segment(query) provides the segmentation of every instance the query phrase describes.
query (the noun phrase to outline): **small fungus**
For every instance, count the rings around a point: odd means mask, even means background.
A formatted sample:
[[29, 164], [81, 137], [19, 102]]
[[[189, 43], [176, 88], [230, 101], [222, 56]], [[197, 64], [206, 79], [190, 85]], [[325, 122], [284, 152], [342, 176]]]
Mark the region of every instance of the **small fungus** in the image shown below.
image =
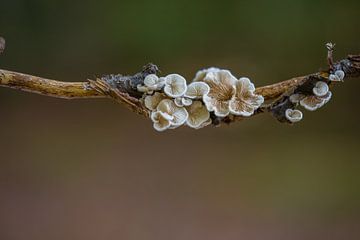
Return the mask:
[[235, 93], [235, 89], [234, 85], [237, 80], [229, 71], [225, 70], [218, 70], [220, 71], [210, 72], [206, 73], [206, 75], [202, 80], [209, 85], [210, 89], [209, 93], [203, 96], [203, 100], [209, 112], [210, 111], [214, 111], [215, 115], [219, 117], [224, 117], [230, 114], [229, 103]]
[[151, 113], [151, 119], [153, 122], [153, 127], [158, 131], [163, 131], [169, 128], [170, 128], [171, 124], [171, 119], [172, 121], [173, 117], [167, 114], [160, 111], [156, 111]]
[[150, 74], [145, 77], [144, 82], [145, 86], [152, 90], [159, 90], [163, 87], [165, 83], [165, 79], [164, 78], [160, 78], [154, 74]]
[[162, 100], [166, 98], [167, 97], [163, 94], [158, 92], [155, 92], [154, 95], [149, 95], [145, 97], [144, 102], [145, 105], [148, 109], [153, 111], [156, 110], [156, 109], [158, 105]]
[[324, 96], [320, 97], [312, 95], [311, 96], [307, 96], [300, 101], [300, 105], [304, 107], [305, 109], [310, 111], [314, 111], [318, 109], [324, 105], [331, 99], [332, 95], [331, 91], [328, 91]]
[[299, 103], [300, 101], [306, 97], [306, 96], [302, 94], [296, 93], [297, 94], [292, 94], [289, 98], [290, 101], [295, 104]]
[[197, 72], [194, 79], [193, 78], [193, 82], [204, 81], [204, 79], [207, 75], [209, 73], [215, 73], [221, 71], [221, 69], [213, 67], [210, 68], [201, 70]]
[[139, 84], [138, 86], [137, 84], [137, 89], [139, 92], [143, 92], [148, 94], [152, 94], [154, 91], [161, 90], [165, 83], [163, 82], [165, 82], [164, 78], [160, 78], [154, 74], [150, 74], [146, 76], [144, 80], [144, 85]]
[[179, 98], [175, 98], [174, 101], [176, 105], [176, 106], [180, 107], [189, 106], [191, 105], [193, 101], [191, 99], [184, 97], [177, 97]]
[[173, 100], [168, 99], [164, 99], [158, 104], [157, 109], [157, 111], [165, 114], [171, 118], [166, 118], [170, 121], [171, 127], [175, 128], [184, 124], [188, 118], [188, 114], [187, 110], [183, 107], [177, 107], [174, 102]]
[[321, 97], [325, 96], [328, 92], [329, 90], [329, 86], [325, 82], [319, 81], [315, 84], [315, 87], [313, 88], [313, 92], [317, 97]]
[[202, 80], [209, 85], [210, 89], [209, 93], [203, 96], [203, 100], [206, 106], [209, 111], [214, 111], [215, 115], [219, 117], [225, 117], [231, 114], [243, 116], [251, 116], [257, 108], [259, 108], [264, 101], [263, 97], [254, 93], [255, 87], [248, 78], [240, 78], [239, 80], [235, 77], [227, 70], [213, 70], [207, 72], [205, 76], [203, 76]]
[[205, 127], [211, 124], [212, 124], [212, 120], [210, 117], [209, 119], [200, 125], [199, 127], [195, 128], [196, 129], [200, 129]]
[[207, 83], [203, 82], [192, 82], [192, 83], [188, 85], [187, 90], [185, 94], [185, 97], [187, 97], [191, 99], [201, 99], [204, 95], [209, 93], [210, 89], [209, 85]]
[[301, 121], [303, 117], [303, 113], [301, 111], [294, 109], [296, 110], [291, 109], [287, 109], [285, 112], [285, 116], [288, 121], [292, 123], [295, 123]]
[[210, 117], [210, 114], [207, 109], [201, 101], [194, 101], [193, 104], [188, 107], [187, 108], [187, 109], [189, 116], [186, 122], [189, 127], [197, 129], [200, 128], [205, 125], [204, 123], [208, 121]]
[[263, 96], [255, 94], [255, 87], [253, 83], [252, 84], [249, 78], [239, 78], [241, 79], [235, 81], [235, 87], [236, 91], [229, 103], [229, 108], [231, 113], [235, 115], [238, 115], [246, 117], [253, 115], [254, 111], [259, 108], [264, 101], [264, 100]]
[[329, 75], [329, 80], [332, 81], [343, 81], [345, 77], [345, 72], [341, 70], [337, 70], [336, 72], [335, 70], [335, 73]]
[[165, 94], [173, 98], [175, 98], [183, 96], [187, 90], [187, 87], [185, 78], [180, 75], [176, 74], [171, 74], [165, 77], [165, 85], [164, 90]]

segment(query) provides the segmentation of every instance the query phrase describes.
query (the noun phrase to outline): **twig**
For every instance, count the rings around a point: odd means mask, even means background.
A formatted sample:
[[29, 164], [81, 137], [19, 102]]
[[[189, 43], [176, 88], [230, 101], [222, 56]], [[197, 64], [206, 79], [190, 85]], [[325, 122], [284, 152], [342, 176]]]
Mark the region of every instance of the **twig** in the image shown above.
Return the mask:
[[333, 58], [333, 52], [336, 44], [331, 43], [327, 43], [326, 46], [326, 47], [328, 51], [327, 57], [328, 63], [330, 70], [333, 70], [334, 61]]
[[[0, 86], [58, 98], [69, 99], [94, 98], [111, 98], [124, 105], [132, 111], [149, 118], [150, 111], [145, 107], [141, 98], [142, 94], [137, 91], [137, 85], [143, 83], [145, 77], [150, 74], [156, 74], [160, 71], [154, 64], [149, 64], [144, 67], [142, 71], [132, 76], [114, 75], [110, 75], [95, 79], [82, 82], [70, 82], [58, 81], [16, 72], [0, 69]], [[280, 104], [283, 112], [284, 99], [288, 99], [292, 93], [301, 91], [304, 92], [307, 87], [313, 86], [315, 81], [328, 81], [329, 74], [336, 70], [342, 70], [345, 74], [346, 79], [360, 76], [360, 55], [349, 55], [347, 58], [334, 63], [332, 55], [334, 44], [327, 44], [329, 69], [321, 72], [295, 78], [270, 85], [257, 88], [254, 93], [262, 95], [269, 104], [264, 105], [256, 111], [254, 115], [268, 111], [272, 112], [278, 120], [284, 121], [283, 116], [279, 117], [276, 114], [280, 108]], [[213, 124], [218, 124], [222, 122], [228, 123], [243, 119], [243, 117], [232, 116], [219, 119], [213, 118]], [[4, 51], [5, 41], [0, 37], [0, 52]]]
[[4, 52], [6, 44], [6, 43], [5, 39], [0, 36], [0, 55]]
[[43, 95], [60, 98], [68, 99], [89, 98], [102, 97], [106, 97], [106, 95], [91, 88], [89, 82], [70, 82], [58, 81], [44, 78], [21, 73], [4, 70], [0, 70], [0, 86], [7, 87]]

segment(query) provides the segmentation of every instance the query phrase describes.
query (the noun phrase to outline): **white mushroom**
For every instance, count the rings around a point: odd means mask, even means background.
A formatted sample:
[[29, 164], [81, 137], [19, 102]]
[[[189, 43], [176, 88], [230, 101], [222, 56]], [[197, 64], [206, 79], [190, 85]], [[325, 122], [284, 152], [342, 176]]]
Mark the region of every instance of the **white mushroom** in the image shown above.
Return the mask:
[[220, 117], [224, 117], [231, 113], [235, 115], [248, 116], [252, 115], [256, 109], [260, 107], [260, 106], [264, 101], [263, 97], [255, 94], [255, 87], [248, 78], [243, 78], [237, 79], [227, 70], [220, 70], [216, 69], [211, 71], [207, 71], [205, 75], [201, 80], [209, 85], [210, 89], [209, 93], [203, 96], [203, 100], [206, 106], [209, 111], [214, 111], [215, 115]]
[[180, 75], [176, 74], [171, 74], [165, 77], [165, 86], [164, 91], [166, 94], [167, 95], [173, 98], [175, 98], [180, 97], [184, 95], [187, 89], [186, 81], [185, 78]]
[[332, 94], [331, 91], [328, 91], [327, 94], [321, 97], [315, 96], [308, 96], [304, 98], [300, 101], [300, 105], [304, 107], [306, 109], [310, 111], [314, 111], [326, 104], [331, 98]]
[[324, 96], [328, 93], [329, 89], [328, 83], [327, 85], [325, 82], [319, 81], [315, 84], [315, 87], [313, 88], [313, 92], [315, 95], [316, 96], [320, 97]]
[[289, 100], [293, 103], [298, 103], [307, 96], [304, 96], [306, 95], [295, 93], [297, 94], [292, 94], [289, 98]]
[[182, 102], [182, 97], [177, 97], [179, 98], [175, 98], [174, 101], [175, 105], [179, 107], [183, 107], [184, 106]]
[[170, 128], [171, 124], [171, 120], [174, 119], [166, 113], [164, 113], [160, 111], [156, 111], [151, 113], [151, 119], [153, 122], [153, 127], [158, 131], [163, 131]]
[[158, 105], [161, 101], [162, 100], [166, 98], [167, 97], [163, 94], [158, 92], [155, 92], [154, 95], [150, 95], [145, 97], [144, 102], [145, 106], [150, 110], [156, 110], [156, 109]]
[[253, 92], [255, 92], [255, 87], [253, 83], [251, 83], [250, 79], [246, 78], [239, 78], [241, 79], [235, 81], [235, 89], [236, 89], [235, 93], [229, 103], [229, 109], [232, 114], [237, 115], [243, 116], [247, 117], [253, 115], [255, 110], [259, 108], [264, 101], [264, 97], [260, 95], [257, 95]]
[[165, 83], [165, 79], [164, 78], [160, 78], [154, 74], [150, 74], [145, 77], [144, 82], [145, 86], [149, 88], [151, 90], [159, 90], [163, 87]]
[[212, 123], [212, 119], [210, 117], [209, 119], [200, 125], [199, 127], [195, 128], [196, 129], [200, 129], [209, 125]]
[[329, 76], [329, 80], [334, 81], [343, 81], [345, 77], [345, 72], [341, 70], [337, 70], [334, 74], [330, 74]]
[[155, 90], [160, 90], [164, 85], [164, 78], [160, 78], [154, 74], [150, 74], [146, 76], [144, 80], [144, 85], [139, 84], [138, 86], [137, 84], [137, 89], [139, 92], [143, 92], [148, 94], [152, 94]]
[[193, 99], [201, 99], [204, 95], [209, 93], [210, 89], [209, 85], [207, 83], [203, 82], [194, 82], [189, 85], [188, 84], [187, 90], [185, 94], [186, 97]]
[[193, 102], [191, 99], [184, 97], [183, 96], [182, 100], [181, 100], [183, 105], [186, 106], [190, 106]]
[[188, 98], [184, 97], [179, 97], [174, 99], [174, 104], [175, 102], [176, 106], [180, 107], [189, 106], [192, 104], [192, 100]]
[[213, 73], [221, 71], [221, 69], [213, 67], [210, 68], [201, 70], [197, 72], [195, 78], [194, 77], [193, 82], [202, 81], [204, 81], [204, 79], [208, 73]]
[[168, 115], [172, 117], [170, 120], [171, 126], [177, 127], [185, 123], [188, 117], [188, 113], [186, 109], [183, 107], [177, 107], [173, 101], [169, 99], [164, 99], [158, 104], [157, 109], [157, 111], [159, 111]]
[[298, 122], [302, 120], [303, 116], [303, 113], [300, 111], [298, 110], [288, 109], [285, 111], [285, 115], [286, 119], [292, 123]]
[[235, 89], [234, 85], [237, 80], [229, 71], [225, 70], [220, 70], [218, 71], [210, 72], [206, 73], [206, 75], [202, 80], [208, 84], [210, 88], [209, 92], [203, 96], [203, 100], [209, 112], [213, 110], [216, 116], [223, 117], [227, 116], [230, 112], [229, 107], [229, 103], [235, 93]]
[[139, 84], [137, 85], [137, 89], [140, 93], [141, 92], [148, 94], [152, 94], [153, 92], [154, 91], [150, 89], [146, 86]]
[[194, 101], [192, 105], [186, 108], [189, 114], [189, 116], [186, 122], [189, 127], [197, 129], [204, 126], [206, 125], [204, 123], [208, 121], [210, 117], [210, 113], [208, 112], [206, 108], [201, 101]]

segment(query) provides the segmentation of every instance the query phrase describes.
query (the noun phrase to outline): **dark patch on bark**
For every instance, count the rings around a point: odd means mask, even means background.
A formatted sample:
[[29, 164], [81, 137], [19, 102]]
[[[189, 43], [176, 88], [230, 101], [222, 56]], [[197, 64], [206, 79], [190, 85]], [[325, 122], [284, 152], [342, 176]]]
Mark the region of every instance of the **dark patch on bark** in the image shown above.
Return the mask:
[[137, 91], [137, 87], [140, 83], [141, 86], [144, 82], [145, 77], [150, 74], [157, 74], [160, 72], [159, 68], [155, 65], [151, 63], [148, 64], [144, 66], [142, 71], [132, 76], [128, 75], [116, 74], [115, 76], [114, 74], [108, 75], [103, 76], [101, 79], [109, 84], [112, 88], [116, 88], [120, 90], [121, 92], [125, 92], [129, 94], [131, 96], [137, 98], [141, 98], [143, 94], [143, 93]]
[[212, 121], [212, 124], [215, 126], [219, 126], [222, 122], [224, 118], [216, 116], [214, 113], [215, 112], [210, 112], [210, 117]]
[[312, 74], [314, 75], [309, 75], [303, 83], [295, 88], [296, 89], [290, 90], [284, 94], [270, 106], [269, 110], [274, 117], [280, 122], [285, 123], [290, 123], [287, 119], [285, 115], [286, 110], [289, 109], [295, 109], [297, 104], [292, 103], [290, 100], [290, 96], [293, 94], [301, 94], [307, 96], [313, 95], [313, 89], [318, 81], [323, 81], [328, 83], [328, 80], [323, 77], [319, 74]]
[[303, 84], [299, 85], [294, 91], [294, 93], [297, 93], [305, 95], [313, 95], [313, 89], [318, 81], [323, 81], [324, 79], [317, 75], [310, 75]]
[[282, 98], [270, 107], [270, 111], [273, 116], [274, 117], [280, 122], [284, 123], [285, 122], [289, 123], [285, 115], [286, 110], [289, 109], [293, 109], [295, 108], [295, 104], [291, 102], [288, 96]]
[[340, 70], [344, 71], [347, 77], [360, 77], [360, 55], [349, 55], [347, 59], [344, 59], [338, 62], [334, 65], [334, 71], [339, 70]]

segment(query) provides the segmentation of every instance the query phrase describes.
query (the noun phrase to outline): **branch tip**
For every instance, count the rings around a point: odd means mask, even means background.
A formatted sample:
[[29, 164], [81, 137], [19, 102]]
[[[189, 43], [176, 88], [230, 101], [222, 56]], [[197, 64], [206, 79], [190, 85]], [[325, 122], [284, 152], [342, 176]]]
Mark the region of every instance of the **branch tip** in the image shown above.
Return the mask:
[[0, 36], [0, 56], [4, 51], [6, 46], [6, 42], [4, 38]]

